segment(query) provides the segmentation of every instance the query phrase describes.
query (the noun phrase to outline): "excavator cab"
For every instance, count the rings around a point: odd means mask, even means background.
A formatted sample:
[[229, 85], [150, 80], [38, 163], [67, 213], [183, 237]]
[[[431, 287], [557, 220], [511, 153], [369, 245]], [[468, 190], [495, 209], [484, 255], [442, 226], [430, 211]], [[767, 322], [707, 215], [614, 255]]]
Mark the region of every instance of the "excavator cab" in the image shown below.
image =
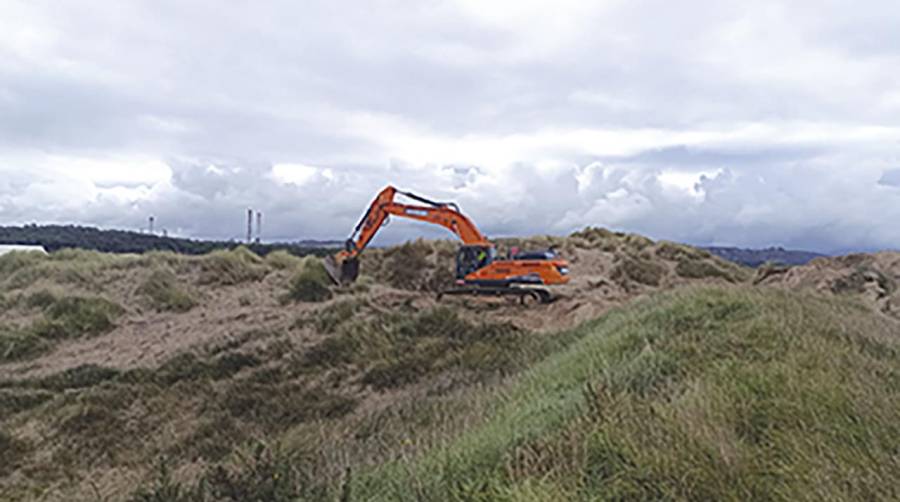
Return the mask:
[[496, 256], [496, 249], [492, 246], [487, 246], [474, 245], [470, 246], [461, 246], [457, 252], [456, 267], [456, 275], [457, 279], [462, 279], [471, 273], [484, 267], [493, 262]]

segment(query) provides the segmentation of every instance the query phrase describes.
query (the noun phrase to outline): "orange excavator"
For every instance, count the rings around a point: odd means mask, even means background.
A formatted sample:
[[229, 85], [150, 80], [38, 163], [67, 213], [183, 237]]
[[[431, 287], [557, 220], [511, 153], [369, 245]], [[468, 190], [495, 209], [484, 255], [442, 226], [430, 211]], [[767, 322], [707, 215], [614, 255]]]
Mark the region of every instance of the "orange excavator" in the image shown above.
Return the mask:
[[[524, 303], [530, 299], [545, 303], [552, 301], [552, 294], [538, 286], [563, 284], [568, 282], [568, 262], [558, 257], [553, 250], [512, 254], [506, 259], [498, 258], [495, 247], [459, 209], [455, 203], [437, 202], [388, 186], [379, 193], [357, 225], [342, 251], [325, 258], [325, 267], [333, 281], [339, 285], [346, 285], [355, 281], [359, 274], [359, 256], [382, 226], [388, 221], [389, 216], [397, 216], [436, 224], [445, 227], [459, 237], [462, 242], [456, 257], [456, 284], [440, 292], [438, 296], [447, 295], [464, 295], [516, 296]], [[397, 194], [405, 196], [421, 204], [407, 204], [395, 202]]]

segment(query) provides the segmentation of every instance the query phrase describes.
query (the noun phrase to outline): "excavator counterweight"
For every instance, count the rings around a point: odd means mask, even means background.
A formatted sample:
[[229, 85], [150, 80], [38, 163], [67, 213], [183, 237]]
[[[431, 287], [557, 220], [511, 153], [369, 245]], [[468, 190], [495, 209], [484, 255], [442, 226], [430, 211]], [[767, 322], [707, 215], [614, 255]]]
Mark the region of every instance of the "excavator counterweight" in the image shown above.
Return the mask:
[[[463, 244], [457, 255], [456, 266], [457, 286], [441, 291], [440, 296], [444, 294], [465, 294], [503, 296], [508, 295], [517, 296], [524, 302], [529, 297], [545, 304], [552, 299], [550, 293], [534, 286], [562, 284], [568, 282], [568, 263], [555, 255], [552, 251], [523, 254], [521, 259], [514, 256], [504, 259], [497, 258], [494, 246], [460, 210], [455, 203], [437, 202], [388, 186], [379, 193], [359, 222], [342, 250], [324, 260], [325, 269], [335, 284], [343, 286], [353, 283], [359, 275], [359, 256], [389, 216], [397, 216], [436, 224], [444, 227], [459, 237]], [[422, 204], [418, 205], [399, 203], [394, 201], [398, 193]]]

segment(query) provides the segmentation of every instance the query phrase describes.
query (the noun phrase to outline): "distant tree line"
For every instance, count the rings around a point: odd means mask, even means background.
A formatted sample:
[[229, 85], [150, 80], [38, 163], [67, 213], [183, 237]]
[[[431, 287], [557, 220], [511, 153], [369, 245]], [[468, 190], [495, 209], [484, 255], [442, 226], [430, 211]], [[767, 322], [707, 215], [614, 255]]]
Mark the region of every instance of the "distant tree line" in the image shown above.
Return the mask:
[[803, 265], [818, 257], [827, 256], [822, 254], [813, 252], [793, 250], [789, 250], [779, 247], [772, 247], [764, 249], [747, 249], [732, 247], [716, 247], [712, 246], [703, 248], [715, 255], [727, 260], [755, 268], [767, 263], [773, 263], [785, 265]]
[[142, 253], [148, 251], [171, 251], [184, 254], [204, 254], [217, 249], [229, 249], [243, 245], [260, 255], [265, 255], [272, 251], [282, 249], [299, 256], [312, 254], [321, 256], [334, 252], [334, 242], [266, 243], [254, 243], [248, 244], [236, 241], [215, 241], [168, 237], [123, 230], [104, 230], [92, 227], [68, 225], [41, 225], [32, 224], [23, 226], [0, 226], [0, 244], [40, 245], [49, 251], [67, 248], [83, 249], [114, 253]]

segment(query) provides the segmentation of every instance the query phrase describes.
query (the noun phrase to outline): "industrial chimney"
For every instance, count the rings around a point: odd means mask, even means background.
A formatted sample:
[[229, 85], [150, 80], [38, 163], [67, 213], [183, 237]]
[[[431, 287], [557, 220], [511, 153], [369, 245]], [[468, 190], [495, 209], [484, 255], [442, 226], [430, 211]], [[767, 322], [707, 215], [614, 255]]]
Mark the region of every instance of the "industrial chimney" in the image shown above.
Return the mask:
[[249, 245], [252, 241], [252, 228], [253, 212], [252, 208], [248, 208], [247, 217], [247, 234], [246, 241]]
[[262, 218], [262, 212], [257, 211], [256, 216], [256, 243], [260, 243], [261, 241]]

